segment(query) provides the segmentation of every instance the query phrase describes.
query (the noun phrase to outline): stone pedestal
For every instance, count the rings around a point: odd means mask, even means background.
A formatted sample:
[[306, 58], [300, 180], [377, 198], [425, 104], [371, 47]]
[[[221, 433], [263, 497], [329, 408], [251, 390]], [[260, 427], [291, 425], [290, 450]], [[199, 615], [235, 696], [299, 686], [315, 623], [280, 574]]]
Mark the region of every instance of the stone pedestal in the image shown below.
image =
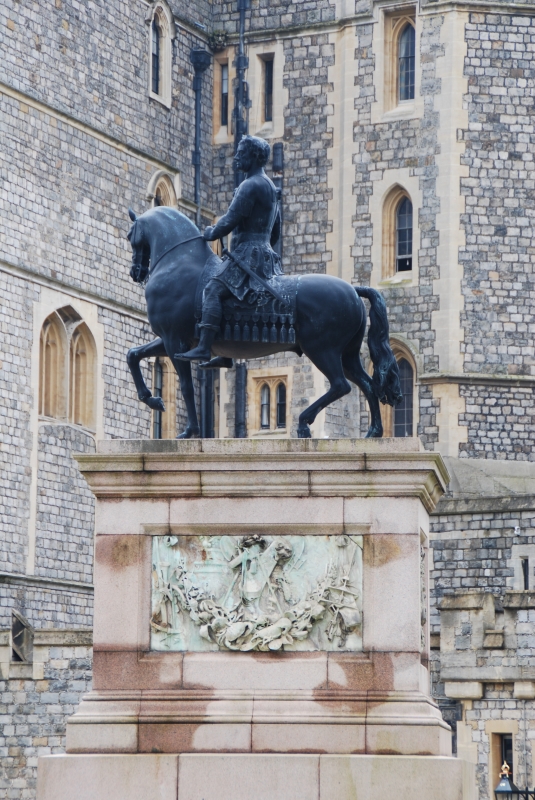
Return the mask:
[[439, 454], [423, 452], [418, 440], [301, 440], [105, 441], [95, 455], [79, 457], [79, 465], [97, 499], [95, 579], [94, 687], [67, 725], [67, 755], [40, 758], [37, 800], [147, 800], [217, 800], [255, 797], [264, 800], [397, 799], [469, 800], [472, 796], [470, 766], [451, 757], [451, 734], [429, 694], [428, 655], [428, 515], [443, 492], [448, 477]]

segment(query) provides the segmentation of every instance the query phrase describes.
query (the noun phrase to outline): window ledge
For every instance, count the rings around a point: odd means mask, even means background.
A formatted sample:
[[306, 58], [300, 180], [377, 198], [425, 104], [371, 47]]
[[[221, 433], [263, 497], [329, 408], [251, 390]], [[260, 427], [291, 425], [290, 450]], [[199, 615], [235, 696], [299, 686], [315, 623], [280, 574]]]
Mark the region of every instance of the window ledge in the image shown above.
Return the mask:
[[89, 428], [82, 425], [73, 423], [69, 421], [56, 418], [39, 415], [38, 418], [39, 423], [61, 426], [65, 427], [66, 426], [82, 431], [87, 434], [94, 436], [96, 435], [96, 429]]
[[149, 90], [149, 97], [154, 100], [158, 102], [166, 108], [171, 109], [172, 102], [171, 98], [168, 98], [161, 95], [156, 94]]
[[269, 138], [274, 136], [274, 122], [266, 122], [260, 127], [258, 131], [255, 132], [255, 135], [264, 138]]
[[417, 107], [417, 104], [411, 101], [399, 103], [399, 105], [383, 113], [382, 118], [385, 121], [415, 118], [421, 116], [422, 110], [419, 103]]
[[387, 287], [390, 286], [403, 286], [412, 285], [413, 281], [413, 270], [399, 273], [391, 277], [381, 280], [379, 284], [381, 286]]
[[274, 429], [262, 429], [258, 430], [252, 434], [252, 438], [263, 437], [275, 437], [286, 438], [288, 434], [287, 428], [278, 428]]
[[233, 142], [233, 135], [229, 131], [229, 126], [220, 126], [217, 132], [214, 136], [213, 139], [214, 144], [227, 144]]

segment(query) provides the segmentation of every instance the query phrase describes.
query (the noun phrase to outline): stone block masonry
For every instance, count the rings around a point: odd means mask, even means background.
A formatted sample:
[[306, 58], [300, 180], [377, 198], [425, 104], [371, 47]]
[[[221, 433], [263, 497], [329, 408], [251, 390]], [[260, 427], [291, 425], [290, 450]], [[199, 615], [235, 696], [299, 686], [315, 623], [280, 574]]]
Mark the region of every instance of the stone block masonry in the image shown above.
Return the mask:
[[0, 800], [27, 800], [35, 797], [38, 755], [65, 752], [65, 719], [74, 712], [82, 695], [91, 689], [91, 631], [78, 629], [38, 631], [34, 644], [34, 667], [39, 676], [28, 678], [28, 670], [5, 661], [5, 654], [9, 655], [8, 631], [0, 629]]

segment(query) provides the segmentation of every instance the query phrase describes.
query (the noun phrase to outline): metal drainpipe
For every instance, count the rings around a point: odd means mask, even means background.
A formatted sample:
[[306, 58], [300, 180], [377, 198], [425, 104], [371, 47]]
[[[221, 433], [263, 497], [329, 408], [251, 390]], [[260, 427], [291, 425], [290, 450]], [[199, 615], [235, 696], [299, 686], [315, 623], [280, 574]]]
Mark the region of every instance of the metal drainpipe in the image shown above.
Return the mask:
[[247, 438], [246, 421], [246, 398], [247, 368], [246, 363], [236, 363], [235, 398], [235, 438]]
[[283, 204], [282, 200], [283, 196], [284, 164], [284, 146], [282, 142], [278, 142], [273, 145], [272, 156], [272, 180], [277, 189], [277, 193], [281, 222], [280, 237], [274, 248], [278, 255], [282, 260], [283, 226]]
[[194, 166], [194, 200], [197, 207], [196, 216], [196, 224], [200, 229], [201, 221], [201, 105], [202, 75], [210, 65], [212, 57], [210, 53], [202, 49], [192, 49], [190, 55], [190, 60], [194, 68], [193, 89], [195, 93], [195, 141], [194, 150], [192, 154], [192, 162]]
[[[248, 94], [248, 86], [245, 79], [245, 75], [248, 64], [248, 59], [245, 53], [245, 11], [251, 6], [251, 0], [238, 0], [238, 10], [240, 15], [239, 22], [239, 39], [237, 53], [235, 62], [236, 70], [236, 79], [235, 102], [233, 111], [234, 125], [234, 152], [236, 152], [242, 136], [248, 134], [248, 109], [250, 105]], [[243, 173], [234, 168], [235, 188], [243, 181]]]

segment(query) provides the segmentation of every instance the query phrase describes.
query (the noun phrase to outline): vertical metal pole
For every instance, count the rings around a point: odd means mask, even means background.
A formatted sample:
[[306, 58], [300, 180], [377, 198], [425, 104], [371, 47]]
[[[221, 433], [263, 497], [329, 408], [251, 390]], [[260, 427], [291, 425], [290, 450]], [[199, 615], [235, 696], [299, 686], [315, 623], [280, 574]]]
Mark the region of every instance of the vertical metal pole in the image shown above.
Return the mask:
[[246, 438], [247, 434], [246, 427], [246, 395], [247, 373], [247, 368], [245, 363], [236, 363], [236, 369], [235, 392], [235, 438]]
[[[250, 8], [250, 0], [238, 0], [239, 22], [239, 39], [235, 63], [236, 69], [236, 78], [235, 103], [233, 111], [234, 123], [234, 152], [236, 152], [242, 136], [247, 134], [248, 130], [248, 108], [250, 104], [248, 94], [248, 86], [245, 79], [246, 70], [248, 66], [248, 59], [245, 53], [245, 13], [246, 9]], [[243, 181], [243, 173], [239, 171], [234, 167], [235, 188]]]
[[200, 396], [200, 420], [201, 438], [214, 438], [214, 370], [203, 370], [197, 367], [197, 377], [199, 382]]
[[283, 228], [283, 205], [284, 157], [284, 146], [282, 142], [278, 142], [273, 145], [272, 156], [272, 180], [277, 189], [277, 195], [279, 206], [279, 210], [281, 222], [280, 237], [274, 248], [278, 255], [282, 260]]
[[194, 69], [193, 88], [195, 95], [195, 139], [194, 150], [192, 154], [192, 162], [194, 166], [194, 200], [197, 207], [196, 214], [196, 223], [199, 228], [201, 224], [201, 111], [202, 89], [202, 75], [209, 66], [211, 61], [211, 54], [207, 51], [200, 49], [193, 49], [190, 54], [190, 60]]

